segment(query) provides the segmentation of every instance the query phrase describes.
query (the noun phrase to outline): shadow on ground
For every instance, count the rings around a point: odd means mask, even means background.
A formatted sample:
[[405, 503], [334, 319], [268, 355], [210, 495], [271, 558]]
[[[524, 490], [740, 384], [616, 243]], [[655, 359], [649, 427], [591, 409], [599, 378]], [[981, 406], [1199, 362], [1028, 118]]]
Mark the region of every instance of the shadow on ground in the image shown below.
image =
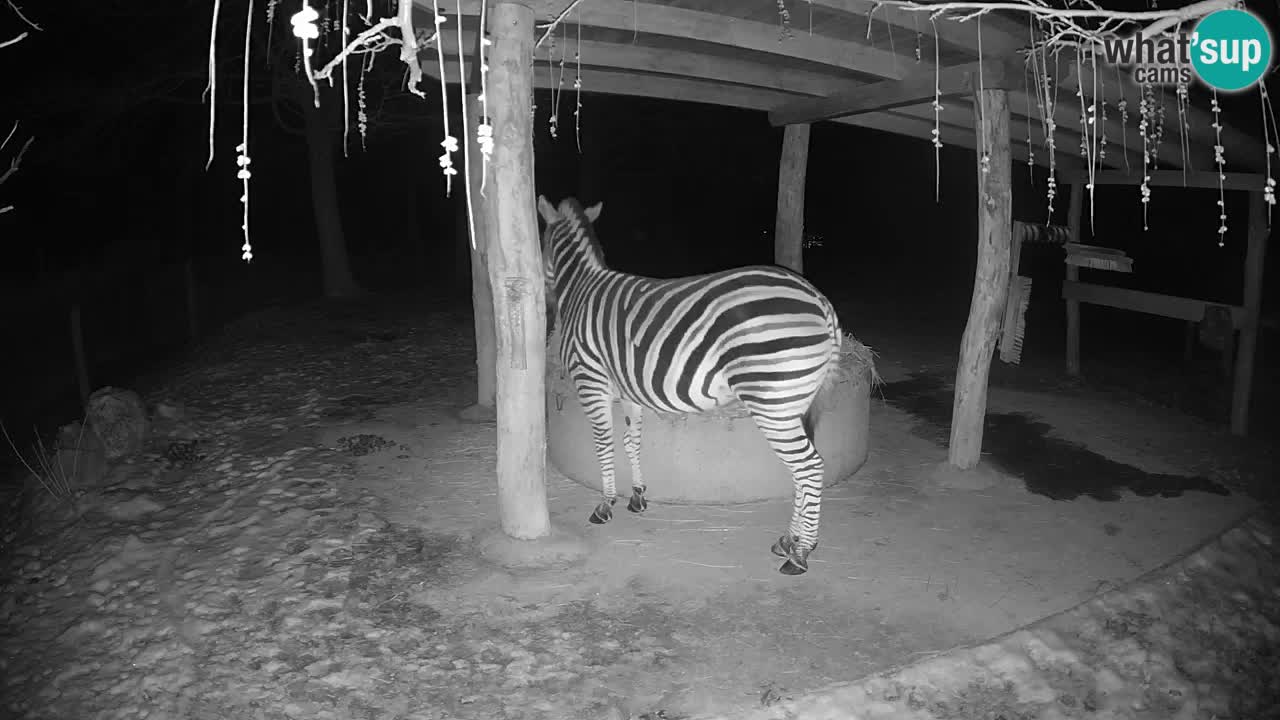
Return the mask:
[[[1226, 487], [1206, 477], [1146, 472], [1134, 466], [1114, 461], [1077, 443], [1051, 436], [1051, 426], [1022, 413], [995, 413], [987, 411], [983, 441], [984, 453], [996, 467], [1023, 480], [1028, 491], [1055, 500], [1071, 500], [1084, 496], [1103, 501], [1115, 501], [1121, 499], [1121, 491], [1128, 490], [1139, 496], [1177, 497], [1188, 491], [1198, 491], [1221, 495], [1230, 495]], [[935, 375], [917, 373], [904, 380], [887, 383], [880, 388], [885, 401], [923, 421], [914, 431], [920, 436], [943, 445], [947, 445], [952, 412], [953, 391], [949, 384]]]

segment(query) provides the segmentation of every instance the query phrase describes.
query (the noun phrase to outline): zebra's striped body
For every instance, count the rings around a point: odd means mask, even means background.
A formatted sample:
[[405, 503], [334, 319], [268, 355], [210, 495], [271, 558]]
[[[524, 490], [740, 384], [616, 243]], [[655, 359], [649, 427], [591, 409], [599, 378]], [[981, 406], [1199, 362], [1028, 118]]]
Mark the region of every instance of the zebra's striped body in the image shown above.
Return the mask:
[[611, 404], [620, 398], [628, 422], [623, 443], [632, 469], [633, 490], [628, 509], [641, 513], [647, 506], [639, 463], [643, 408], [672, 413], [702, 413], [738, 400], [746, 407], [773, 450], [793, 475], [795, 490], [790, 531], [773, 546], [774, 553], [788, 559], [780, 571], [796, 575], [807, 570], [807, 557], [817, 544], [824, 461], [813, 446], [807, 417], [813, 402], [838, 359], [842, 336], [834, 309], [829, 301], [801, 275], [776, 266], [754, 266], [694, 277], [660, 280], [613, 271], [606, 266], [592, 226], [601, 206], [585, 210], [571, 197], [556, 208], [540, 196], [539, 211], [547, 224], [542, 243], [547, 268], [548, 298], [554, 300], [554, 319], [561, 329], [560, 361], [570, 374], [589, 422], [601, 471], [603, 499], [589, 518], [597, 524], [609, 521], [616, 498]]

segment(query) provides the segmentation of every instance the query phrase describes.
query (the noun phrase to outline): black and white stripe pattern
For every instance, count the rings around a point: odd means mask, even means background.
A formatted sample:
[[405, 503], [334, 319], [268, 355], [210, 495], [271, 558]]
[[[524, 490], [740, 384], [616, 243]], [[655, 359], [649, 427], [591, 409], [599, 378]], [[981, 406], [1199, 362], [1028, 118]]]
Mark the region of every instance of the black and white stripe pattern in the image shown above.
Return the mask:
[[613, 271], [606, 266], [593, 226], [602, 206], [585, 209], [573, 198], [564, 199], [557, 209], [541, 196], [537, 207], [547, 226], [541, 241], [547, 269], [547, 291], [561, 335], [560, 361], [570, 374], [593, 432], [594, 445], [601, 469], [603, 498], [589, 519], [597, 524], [609, 521], [616, 498], [611, 402], [619, 398], [627, 419], [624, 446], [632, 469], [633, 493], [627, 508], [636, 513], [646, 509], [645, 488], [639, 465], [643, 407], [667, 413], [698, 413], [739, 401], [747, 408], [772, 449], [793, 475], [795, 490], [790, 530], [772, 548], [787, 561], [780, 570], [787, 574], [803, 573], [817, 541], [824, 467], [810, 435], [809, 410], [839, 357], [842, 336], [832, 303], [801, 275], [777, 266], [753, 266], [693, 277], [660, 280]]

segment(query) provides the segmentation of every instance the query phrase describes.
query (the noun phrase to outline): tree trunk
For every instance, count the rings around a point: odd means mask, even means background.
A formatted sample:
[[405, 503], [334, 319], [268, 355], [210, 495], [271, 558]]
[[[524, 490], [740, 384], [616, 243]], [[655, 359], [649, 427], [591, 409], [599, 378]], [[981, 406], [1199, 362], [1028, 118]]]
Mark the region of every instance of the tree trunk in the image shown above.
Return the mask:
[[329, 298], [347, 298], [357, 296], [362, 292], [352, 276], [339, 207], [333, 148], [334, 140], [322, 110], [308, 103], [305, 112], [306, 137], [310, 169], [313, 209], [321, 254], [324, 295]]
[[[979, 463], [983, 436], [990, 366], [1008, 293], [1012, 230], [1010, 120], [1007, 90], [983, 90], [976, 93], [974, 108], [978, 162], [978, 254], [970, 313], [963, 337], [955, 384], [955, 395], [949, 447], [949, 463], [966, 471]], [[981, 160], [984, 148], [989, 152], [989, 164], [984, 172]]]
[[777, 193], [777, 209], [774, 242], [775, 264], [803, 273], [803, 246], [805, 189], [810, 133], [810, 126], [806, 124], [792, 124], [785, 127], [779, 166], [779, 177]]
[[528, 541], [549, 535], [550, 527], [545, 488], [546, 425], [545, 408], [545, 290], [533, 189], [533, 142], [531, 122], [531, 101], [534, 18], [531, 8], [514, 2], [497, 2], [492, 9], [490, 17], [493, 41], [488, 86], [495, 140], [484, 206], [493, 235], [489, 247], [489, 277], [492, 289], [497, 343], [497, 469], [501, 527], [509, 537]]
[[[492, 410], [496, 402], [496, 340], [492, 289], [490, 284], [488, 262], [489, 246], [492, 236], [488, 226], [488, 212], [485, 207], [486, 201], [481, 192], [484, 164], [478, 143], [476, 130], [479, 124], [480, 103], [477, 95], [468, 96], [468, 119], [467, 132], [470, 145], [470, 165], [467, 169], [474, 222], [474, 238], [467, 244], [470, 258], [472, 298], [476, 349], [477, 383], [477, 406]], [[486, 187], [485, 192], [489, 192], [492, 188]]]

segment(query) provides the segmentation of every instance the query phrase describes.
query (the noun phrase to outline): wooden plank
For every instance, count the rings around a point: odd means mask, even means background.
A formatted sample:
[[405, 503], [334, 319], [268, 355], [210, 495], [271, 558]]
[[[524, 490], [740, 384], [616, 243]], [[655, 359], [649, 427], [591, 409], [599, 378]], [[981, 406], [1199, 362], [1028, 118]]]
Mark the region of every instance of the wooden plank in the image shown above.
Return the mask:
[[1241, 330], [1234, 374], [1231, 425], [1231, 433], [1242, 436], [1247, 434], [1249, 409], [1252, 382], [1255, 368], [1265, 262], [1266, 246], [1270, 233], [1267, 221], [1267, 205], [1261, 192], [1250, 194], [1248, 236], [1244, 276], [1243, 306], [1239, 324], [1235, 323], [1233, 314], [1233, 324]]
[[[1063, 291], [1064, 299], [1172, 318], [1198, 322], [1203, 318], [1206, 306], [1219, 304], [1201, 300], [1068, 280], [1064, 282]], [[1244, 321], [1244, 309], [1238, 306], [1232, 306], [1231, 311], [1233, 327], [1241, 328]]]
[[487, 184], [485, 207], [488, 227], [494, 229], [488, 261], [496, 328], [497, 480], [501, 528], [507, 536], [521, 540], [531, 540], [549, 535], [550, 527], [545, 488], [545, 311], [544, 280], [537, 226], [533, 213], [532, 78], [529, 60], [533, 50], [533, 13], [527, 6], [513, 2], [497, 2], [490, 11], [493, 29], [487, 97], [493, 124], [497, 128]]
[[1008, 296], [1012, 225], [1011, 159], [1010, 148], [1008, 93], [1003, 89], [979, 91], [974, 114], [976, 145], [989, 151], [987, 168], [978, 163], [978, 256], [969, 318], [964, 332], [956, 375], [954, 404], [948, 453], [949, 464], [963, 470], [974, 468], [980, 459], [986, 409], [988, 379], [1002, 314]]
[[[1154, 170], [1149, 172], [1150, 178], [1148, 185], [1152, 187], [1179, 187], [1218, 190], [1219, 186], [1219, 172], [1212, 171]], [[1267, 180], [1265, 174], [1234, 172], [1227, 172], [1221, 181], [1223, 190], [1259, 192], [1266, 186]], [[1095, 186], [1108, 185], [1118, 185], [1139, 186], [1142, 182], [1143, 176], [1140, 164], [1130, 174], [1120, 170], [1104, 170], [1095, 172], [1093, 180]], [[1074, 170], [1063, 174], [1073, 182], [1088, 182], [1087, 173]]]
[[1022, 86], [1023, 73], [1021, 63], [1010, 59], [990, 59], [946, 68], [914, 71], [904, 79], [869, 84], [832, 94], [827, 97], [794, 101], [771, 111], [768, 117], [774, 126], [815, 122], [930, 102], [939, 96], [944, 99], [970, 95], [980, 88], [1009, 90]]
[[[1066, 304], [1066, 372], [1069, 376], [1078, 377], [1081, 372], [1080, 345], [1080, 302], [1068, 298]], [[1079, 243], [1082, 219], [1083, 201], [1085, 188], [1083, 184], [1071, 182], [1068, 215], [1068, 243]], [[1066, 286], [1078, 281], [1078, 267], [1067, 264], [1064, 283], [1064, 298]]]
[[774, 247], [775, 263], [803, 274], [803, 242], [806, 176], [810, 139], [810, 126], [806, 124], [796, 124], [785, 127], [780, 158]]

